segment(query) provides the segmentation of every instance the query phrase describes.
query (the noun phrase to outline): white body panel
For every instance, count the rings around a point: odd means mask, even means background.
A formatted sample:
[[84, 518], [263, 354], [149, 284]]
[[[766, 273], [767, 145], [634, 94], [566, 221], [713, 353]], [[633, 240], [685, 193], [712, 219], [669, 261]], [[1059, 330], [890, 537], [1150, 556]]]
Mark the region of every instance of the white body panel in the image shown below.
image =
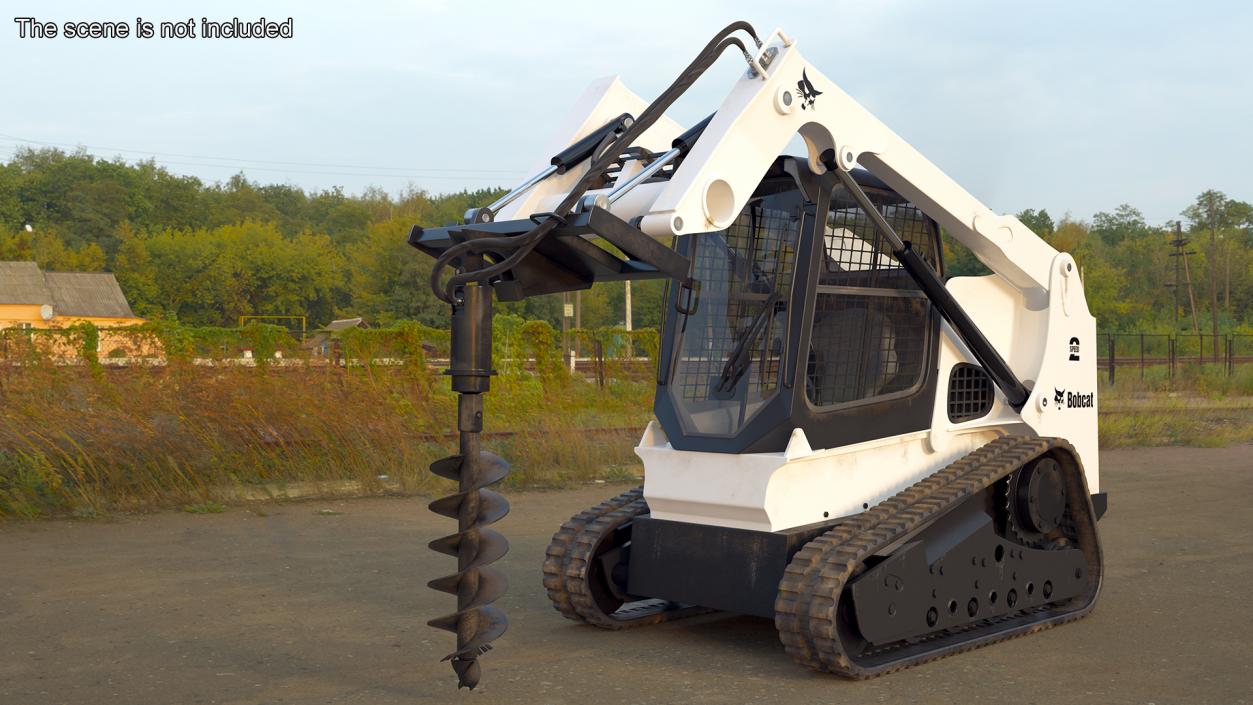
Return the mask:
[[[808, 450], [799, 430], [795, 432], [793, 444], [784, 453], [726, 454], [674, 450], [652, 426], [636, 451], [646, 466], [645, 494], [652, 516], [656, 518], [762, 531], [777, 531], [852, 515], [889, 497], [1003, 433], [996, 428], [972, 427], [955, 434], [941, 453], [930, 448], [927, 430], [820, 451]], [[656, 439], [651, 446], [647, 440], [650, 435]]]
[[[1018, 291], [994, 275], [951, 279], [947, 287], [976, 321], [985, 321], [983, 332], [1015, 369], [1041, 369], [1046, 385], [1039, 385], [1021, 413], [1014, 412], [999, 392], [987, 416], [956, 425], [948, 420], [945, 395], [950, 371], [956, 363], [978, 363], [947, 323], [942, 323], [937, 368], [937, 393], [930, 430], [813, 452], [798, 429], [786, 452], [735, 455], [674, 450], [653, 421], [636, 450], [645, 466], [645, 495], [656, 518], [766, 531], [777, 531], [853, 514], [890, 496], [998, 436], [1013, 433], [1065, 437], [1078, 451], [1091, 492], [1099, 491], [1095, 363], [1095, 322], [1081, 301], [1081, 290], [1065, 293], [1065, 282], [1079, 277], [1060, 274], [1070, 256], [1058, 255], [1058, 281], [1049, 298], [1057, 304], [1035, 312], [1026, 308]], [[1058, 388], [1070, 393], [1093, 394], [1091, 406], [1067, 407], [1065, 400], [1059, 409], [1054, 400]], [[1071, 361], [1070, 338], [1079, 337], [1079, 361]]]
[[[938, 357], [935, 405], [931, 429], [839, 448], [812, 450], [799, 430], [787, 452], [737, 455], [674, 450], [652, 423], [637, 450], [646, 468], [645, 495], [655, 517], [732, 527], [776, 531], [852, 514], [876, 503], [997, 436], [1012, 432], [1065, 438], [1077, 449], [1092, 492], [1099, 491], [1094, 320], [1088, 311], [1076, 265], [1070, 255], [1056, 251], [1012, 216], [995, 214], [804, 60], [794, 44], [777, 29], [764, 43], [776, 52], [763, 77], [744, 74], [733, 86], [718, 112], [669, 181], [640, 185], [612, 206], [611, 211], [624, 220], [642, 216], [640, 228], [656, 238], [722, 229], [739, 213], [769, 166], [797, 133], [805, 140], [812, 171], [825, 172], [819, 155], [831, 148], [841, 169], [862, 165], [933, 218], [994, 272], [991, 276], [953, 279], [946, 285], [1019, 378], [1034, 390], [1021, 412], [1015, 412], [999, 394], [988, 416], [961, 424], [949, 423], [945, 406], [949, 372], [957, 362], [977, 362], [948, 326], [943, 324]], [[638, 115], [646, 103], [612, 77], [592, 85], [559, 131], [549, 153], [554, 153], [625, 111]], [[586, 164], [564, 175], [551, 177], [503, 210], [497, 219], [521, 218], [553, 209], [586, 168]], [[683, 128], [665, 118], [646, 132], [636, 145], [661, 152]]]

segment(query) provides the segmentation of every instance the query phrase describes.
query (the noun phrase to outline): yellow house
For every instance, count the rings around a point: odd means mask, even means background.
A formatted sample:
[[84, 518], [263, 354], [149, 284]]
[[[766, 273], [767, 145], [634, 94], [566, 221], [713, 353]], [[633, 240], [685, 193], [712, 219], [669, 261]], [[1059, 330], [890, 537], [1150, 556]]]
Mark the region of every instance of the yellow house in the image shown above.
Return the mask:
[[[118, 328], [145, 323], [144, 319], [134, 315], [114, 275], [109, 273], [65, 272], [44, 272], [33, 262], [0, 262], [0, 329], [48, 329], [63, 328], [87, 321], [102, 329]], [[106, 332], [101, 334], [100, 347], [104, 350], [133, 347], [124, 339]]]

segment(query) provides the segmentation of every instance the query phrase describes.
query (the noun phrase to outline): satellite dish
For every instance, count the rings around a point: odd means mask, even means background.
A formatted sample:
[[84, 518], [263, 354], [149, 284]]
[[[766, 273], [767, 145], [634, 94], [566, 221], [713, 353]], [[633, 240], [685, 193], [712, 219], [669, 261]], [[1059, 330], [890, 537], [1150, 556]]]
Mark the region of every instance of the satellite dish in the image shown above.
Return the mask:
[[45, 321], [49, 321], [53, 318], [54, 314], [53, 307], [49, 304], [43, 304], [40, 308], [40, 312], [41, 318]]

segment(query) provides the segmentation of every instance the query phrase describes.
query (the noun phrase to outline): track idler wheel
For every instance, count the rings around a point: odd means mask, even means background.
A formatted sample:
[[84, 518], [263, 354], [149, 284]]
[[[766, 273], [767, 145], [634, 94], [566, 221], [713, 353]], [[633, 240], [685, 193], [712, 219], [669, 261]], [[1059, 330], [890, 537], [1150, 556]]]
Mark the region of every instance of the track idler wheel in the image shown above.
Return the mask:
[[556, 609], [567, 618], [611, 630], [629, 629], [679, 619], [712, 611], [706, 608], [655, 599], [642, 599], [628, 594], [626, 570], [632, 520], [649, 512], [641, 488], [636, 488], [576, 515], [562, 525], [549, 544], [543, 566], [543, 584]]

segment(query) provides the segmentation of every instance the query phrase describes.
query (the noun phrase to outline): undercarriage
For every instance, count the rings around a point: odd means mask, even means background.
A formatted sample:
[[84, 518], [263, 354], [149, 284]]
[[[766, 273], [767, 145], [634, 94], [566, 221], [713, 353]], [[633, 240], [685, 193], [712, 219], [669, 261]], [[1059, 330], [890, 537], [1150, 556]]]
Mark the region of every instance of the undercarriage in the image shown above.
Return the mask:
[[[1076, 619], [1090, 612], [1101, 586], [1102, 558], [1096, 531], [1097, 514], [1078, 460], [1066, 441], [1008, 435], [990, 443], [868, 510], [825, 527], [785, 533], [813, 538], [799, 542], [770, 593], [775, 595], [771, 614], [762, 614], [761, 603], [739, 603], [739, 611], [772, 617], [787, 653], [804, 666], [852, 678], [872, 677]], [[713, 560], [733, 566], [713, 574], [701, 570], [700, 542], [668, 543], [666, 531], [632, 531], [649, 520], [641, 487], [578, 514], [565, 523], [550, 542], [544, 566], [544, 585], [553, 604], [565, 617], [610, 630], [644, 626], [727, 608], [727, 595], [760, 593], [744, 581], [770, 579], [768, 564], [750, 573], [740, 569], [726, 540]], [[769, 564], [770, 551], [741, 536], [744, 552]], [[631, 578], [635, 576], [680, 576], [671, 582]], [[671, 564], [686, 557], [692, 564], [677, 572]]]

